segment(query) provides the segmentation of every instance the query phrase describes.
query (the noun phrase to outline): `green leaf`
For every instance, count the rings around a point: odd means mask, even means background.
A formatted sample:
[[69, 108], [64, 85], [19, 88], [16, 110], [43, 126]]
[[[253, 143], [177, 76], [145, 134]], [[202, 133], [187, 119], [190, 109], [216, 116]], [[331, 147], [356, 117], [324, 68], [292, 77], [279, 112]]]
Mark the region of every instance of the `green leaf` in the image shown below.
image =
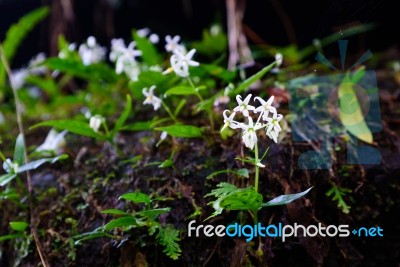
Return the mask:
[[[2, 44], [4, 55], [9, 64], [11, 64], [15, 54], [20, 45], [25, 38], [32, 29], [42, 20], [49, 14], [49, 9], [46, 5], [33, 11], [22, 17], [17, 23], [12, 25], [8, 30], [6, 34], [6, 37]], [[5, 78], [6, 72], [4, 68], [3, 64], [0, 64], [0, 85], [3, 85], [5, 82]]]
[[202, 130], [199, 128], [195, 126], [187, 125], [176, 124], [174, 125], [173, 125], [162, 127], [155, 128], [155, 130], [168, 132], [167, 133], [170, 135], [176, 137], [188, 138], [192, 138], [201, 137], [202, 135]]
[[248, 169], [244, 168], [242, 169], [237, 170], [239, 171], [227, 170], [222, 170], [214, 172], [210, 174], [206, 177], [206, 179], [210, 179], [220, 174], [227, 173], [231, 173], [242, 177], [249, 178], [249, 173]]
[[153, 121], [140, 121], [132, 124], [126, 125], [121, 128], [121, 131], [143, 131], [150, 130], [152, 129], [151, 125], [152, 126]]
[[12, 173], [8, 173], [8, 174], [1, 175], [0, 178], [0, 186], [4, 186], [14, 179], [17, 175]]
[[178, 105], [176, 107], [174, 112], [174, 116], [177, 117], [178, 117], [179, 114], [182, 109], [185, 105], [187, 101], [186, 100], [185, 98], [182, 98]]
[[81, 243], [82, 241], [89, 240], [101, 237], [108, 237], [113, 238], [113, 236], [105, 232], [104, 232], [103, 228], [98, 228], [91, 232], [88, 232], [74, 236], [72, 239], [75, 239], [75, 245], [77, 245]]
[[25, 222], [21, 222], [22, 221], [18, 222], [11, 222], [9, 223], [12, 229], [16, 231], [21, 232], [25, 231], [25, 230], [29, 225], [29, 224]]
[[135, 41], [139, 50], [141, 50], [142, 54], [143, 61], [149, 66], [151, 66], [158, 65], [162, 63], [162, 60], [160, 56], [157, 52], [157, 50], [155, 46], [150, 42], [150, 40], [145, 37], [142, 37], [138, 35], [136, 31], [133, 31], [133, 38]]
[[93, 64], [86, 66], [81, 62], [74, 59], [66, 58], [67, 59], [55, 58], [48, 58], [43, 64], [49, 68], [53, 70], [57, 70], [61, 72], [69, 74], [76, 77], [91, 81], [98, 82], [99, 80], [103, 80], [109, 82], [116, 82], [118, 78], [113, 69], [107, 65], [102, 63]]
[[24, 136], [20, 133], [17, 138], [16, 140], [15, 147], [14, 151], [13, 162], [16, 163], [20, 166], [24, 164], [25, 158], [24, 160], [25, 150]]
[[243, 82], [236, 88], [231, 91], [230, 90], [229, 96], [235, 96], [243, 92], [255, 82], [260, 79], [277, 64], [274, 62], [269, 65], [265, 67], [261, 70], [247, 79]]
[[11, 240], [13, 239], [25, 237], [25, 235], [21, 233], [16, 233], [18, 234], [12, 234], [8, 235], [0, 236], [0, 241]]
[[330, 190], [326, 193], [326, 196], [331, 197], [332, 200], [337, 202], [337, 207], [341, 209], [343, 213], [348, 214], [350, 211], [351, 206], [347, 204], [344, 199], [345, 198], [343, 197], [352, 192], [350, 189], [346, 188], [341, 188], [334, 184]]
[[181, 254], [181, 250], [179, 245], [180, 237], [179, 239], [180, 232], [172, 226], [168, 224], [166, 228], [158, 227], [159, 231], [156, 238], [159, 243], [165, 247], [163, 251], [168, 256], [173, 260], [177, 260]]
[[168, 89], [164, 94], [166, 97], [172, 95], [194, 95], [197, 93], [195, 89], [192, 87], [188, 86], [184, 86], [180, 85], [182, 86], [178, 86]]
[[112, 135], [115, 135], [118, 131], [122, 129], [123, 126], [130, 114], [132, 106], [132, 101], [130, 96], [128, 94], [125, 108], [123, 112], [116, 122], [114, 127], [112, 131]]
[[28, 163], [18, 167], [17, 172], [18, 173], [20, 173], [38, 168], [39, 167], [45, 163], [50, 163], [52, 164], [60, 160], [68, 158], [69, 157], [65, 154], [52, 158], [45, 158], [29, 162]]
[[347, 77], [343, 79], [343, 81], [339, 87], [338, 93], [339, 101], [339, 116], [342, 123], [347, 130], [356, 137], [361, 140], [367, 143], [372, 144], [373, 142], [373, 138], [372, 134], [365, 121], [357, 95], [354, 89], [355, 82], [354, 84], [347, 75]]
[[120, 215], [127, 215], [129, 214], [125, 212], [117, 209], [105, 209], [107, 210], [103, 210], [101, 213], [105, 214]]
[[131, 216], [127, 216], [123, 217], [112, 220], [104, 226], [104, 229], [107, 230], [111, 230], [117, 227], [126, 227], [135, 226], [137, 225], [137, 221], [135, 217]]
[[203, 32], [203, 37], [201, 41], [193, 42], [192, 47], [196, 49], [199, 53], [212, 57], [213, 56], [219, 55], [226, 52], [227, 44], [228, 43], [227, 36], [223, 33], [222, 29], [218, 34], [211, 34], [209, 30], [205, 29]]
[[222, 67], [216, 65], [208, 64], [201, 64], [199, 67], [204, 69], [209, 74], [221, 79], [226, 82], [232, 82], [232, 81], [236, 76], [236, 71], [229, 71]]
[[123, 199], [131, 201], [135, 203], [143, 203], [150, 204], [151, 199], [150, 198], [148, 195], [138, 192], [133, 192], [135, 193], [130, 193], [124, 194], [119, 197], [119, 199]]
[[293, 201], [302, 197], [308, 193], [312, 188], [312, 187], [300, 193], [294, 194], [281, 195], [267, 202], [262, 204], [262, 207], [275, 206], [280, 205], [284, 205], [288, 204]]
[[46, 92], [51, 96], [57, 96], [59, 91], [58, 88], [57, 84], [55, 80], [51, 78], [46, 78], [32, 75], [25, 77], [25, 82], [36, 86], [42, 89]]
[[171, 208], [159, 208], [157, 209], [145, 210], [137, 213], [138, 215], [142, 215], [153, 219], [157, 216], [170, 212]]
[[84, 136], [95, 138], [101, 140], [107, 140], [107, 137], [94, 132], [92, 128], [90, 128], [89, 123], [80, 121], [72, 120], [49, 120], [51, 121], [47, 121], [39, 123], [31, 127], [31, 129], [34, 129], [40, 127], [46, 126], [53, 127], [59, 130], [66, 130], [73, 133]]
[[263, 199], [262, 195], [257, 192], [252, 188], [247, 188], [241, 189], [232, 184], [222, 182], [216, 186], [220, 188], [212, 190], [213, 191], [204, 197], [210, 196], [214, 196], [218, 199], [208, 204], [212, 205], [216, 211], [213, 215], [208, 218], [213, 217], [221, 213], [224, 208], [228, 210], [258, 210], [261, 206], [262, 201]]
[[167, 159], [161, 163], [158, 167], [161, 168], [167, 168], [172, 166], [173, 165], [173, 161], [171, 159]]
[[262, 195], [257, 192], [252, 188], [246, 188], [244, 189], [238, 189], [234, 192], [231, 193], [222, 199], [219, 204], [223, 208], [230, 210], [248, 210], [257, 211], [261, 206], [263, 198]]

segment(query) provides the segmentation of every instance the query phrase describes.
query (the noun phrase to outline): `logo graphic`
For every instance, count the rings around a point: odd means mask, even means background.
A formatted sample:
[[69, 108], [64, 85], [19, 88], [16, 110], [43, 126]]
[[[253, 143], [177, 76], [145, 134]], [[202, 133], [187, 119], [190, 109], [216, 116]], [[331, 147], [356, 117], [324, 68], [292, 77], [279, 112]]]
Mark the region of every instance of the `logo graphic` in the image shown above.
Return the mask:
[[[346, 160], [348, 164], [380, 164], [381, 160], [380, 151], [373, 147], [372, 133], [380, 132], [382, 128], [376, 73], [372, 70], [366, 70], [359, 65], [373, 56], [369, 49], [345, 72], [346, 55], [348, 40], [339, 40], [339, 46], [341, 61], [341, 72], [332, 75], [322, 76], [311, 75], [294, 79], [288, 82], [288, 87], [291, 97], [289, 108], [294, 117], [291, 123], [294, 142], [306, 142], [312, 146], [313, 150], [304, 152], [299, 156], [298, 163], [299, 168], [306, 169], [329, 169], [332, 165], [332, 150], [338, 150], [333, 139], [348, 134]], [[333, 70], [339, 71], [334, 65], [319, 52], [315, 59]]]

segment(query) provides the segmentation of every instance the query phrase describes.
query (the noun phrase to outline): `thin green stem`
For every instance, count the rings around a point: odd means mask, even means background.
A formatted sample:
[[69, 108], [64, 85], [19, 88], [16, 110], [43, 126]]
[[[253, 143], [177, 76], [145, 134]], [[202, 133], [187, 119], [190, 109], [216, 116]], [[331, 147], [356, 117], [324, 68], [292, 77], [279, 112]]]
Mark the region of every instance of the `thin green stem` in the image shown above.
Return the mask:
[[108, 127], [105, 121], [105, 119], [103, 119], [102, 122], [102, 124], [104, 128], [106, 135], [108, 138], [112, 138], [110, 136], [110, 132]]
[[[204, 101], [203, 97], [201, 95], [198, 91], [195, 85], [190, 77], [190, 75], [187, 79], [189, 83], [194, 90], [196, 95], [200, 101]], [[214, 129], [214, 121], [212, 113], [210, 110], [207, 110], [208, 114], [210, 125], [212, 132]]]
[[258, 192], [259, 184], [259, 168], [258, 164], [259, 162], [258, 147], [258, 143], [256, 141], [255, 146], [255, 169], [256, 167], [255, 172], [255, 191]]
[[161, 103], [164, 108], [169, 115], [173, 121], [177, 123], [178, 122], [176, 118], [173, 114], [170, 109], [164, 102], [165, 101], [161, 101]]
[[197, 91], [196, 87], [193, 82], [191, 78], [189, 77], [187, 77], [187, 79], [189, 83], [194, 90], [196, 95], [199, 99], [201, 101], [203, 101], [203, 99], [200, 93]]

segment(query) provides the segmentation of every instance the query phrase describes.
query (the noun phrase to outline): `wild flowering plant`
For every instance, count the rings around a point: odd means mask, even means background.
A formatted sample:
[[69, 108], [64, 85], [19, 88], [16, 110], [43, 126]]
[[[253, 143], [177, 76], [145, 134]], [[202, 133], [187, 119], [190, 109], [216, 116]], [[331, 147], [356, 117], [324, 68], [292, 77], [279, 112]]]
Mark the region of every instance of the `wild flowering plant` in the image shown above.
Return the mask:
[[[257, 214], [259, 209], [269, 206], [278, 205], [284, 205], [307, 194], [311, 188], [303, 192], [296, 194], [282, 195], [266, 203], [262, 203], [263, 197], [259, 192], [259, 168], [266, 167], [261, 162], [268, 152], [268, 148], [261, 158], [259, 156], [258, 143], [259, 139], [257, 133], [263, 130], [270, 139], [277, 143], [279, 135], [282, 130], [279, 123], [283, 117], [276, 109], [273, 105], [274, 96], [272, 96], [266, 101], [259, 97], [255, 97], [254, 99], [258, 105], [252, 105], [251, 100], [253, 95], [249, 94], [244, 99], [239, 95], [236, 96], [237, 106], [231, 111], [226, 109], [223, 113], [224, 123], [221, 132], [228, 128], [236, 130], [240, 129], [243, 144], [251, 150], [254, 150], [254, 158], [250, 157], [237, 159], [247, 163], [253, 163], [255, 170], [255, 178], [254, 187], [242, 188], [237, 188], [235, 185], [223, 182], [217, 185], [219, 188], [214, 190], [205, 196], [215, 196], [217, 199], [209, 203], [216, 210], [209, 218], [213, 217], [221, 213], [223, 209], [232, 210], [249, 210], [253, 215], [256, 224], [258, 221]], [[245, 122], [237, 121], [237, 115], [240, 112]]]

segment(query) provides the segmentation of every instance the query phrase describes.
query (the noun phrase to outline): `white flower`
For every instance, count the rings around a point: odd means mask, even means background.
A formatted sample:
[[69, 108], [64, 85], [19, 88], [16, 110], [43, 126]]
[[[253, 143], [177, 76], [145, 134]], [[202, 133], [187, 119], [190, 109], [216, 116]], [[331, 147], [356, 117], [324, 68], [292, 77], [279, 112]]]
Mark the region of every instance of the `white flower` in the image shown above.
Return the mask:
[[239, 123], [238, 122], [233, 120], [236, 114], [234, 111], [229, 117], [225, 114], [228, 112], [230, 113], [230, 111], [229, 110], [225, 110], [223, 113], [224, 121], [224, 125], [222, 129], [221, 128], [221, 132], [227, 127], [229, 127], [233, 129], [236, 129], [241, 127]]
[[263, 113], [262, 117], [264, 121], [266, 121], [268, 117], [270, 111], [272, 113], [277, 113], [276, 109], [273, 106], [272, 108], [272, 103], [274, 99], [274, 96], [272, 96], [266, 101], [259, 97], [255, 97], [255, 100], [257, 100], [260, 102], [261, 106], [257, 107], [254, 111], [255, 113], [262, 112], [264, 112]]
[[52, 128], [46, 137], [44, 142], [38, 147], [36, 149], [37, 152], [48, 151], [53, 151], [58, 155], [62, 153], [63, 148], [66, 144], [65, 138], [64, 138], [68, 131], [64, 131], [60, 133], [53, 129]]
[[27, 69], [21, 69], [13, 71], [12, 79], [10, 80], [12, 88], [19, 89], [25, 84], [25, 80], [26, 78], [29, 74], [29, 70]]
[[268, 137], [274, 141], [276, 143], [278, 142], [277, 137], [278, 139], [279, 132], [273, 131], [269, 131], [271, 132], [267, 133]]
[[276, 66], [276, 68], [278, 68], [282, 65], [283, 59], [283, 57], [281, 53], [277, 53], [275, 56]]
[[149, 38], [150, 42], [154, 44], [157, 44], [159, 41], [159, 36], [156, 34], [154, 33], [150, 35]]
[[112, 39], [111, 42], [111, 51], [109, 57], [110, 61], [115, 62], [119, 56], [121, 56], [123, 53], [124, 48], [125, 50], [125, 44], [123, 39], [119, 38], [120, 39]]
[[248, 117], [248, 125], [241, 123], [240, 126], [243, 130], [242, 136], [242, 140], [246, 147], [253, 149], [257, 141], [257, 138], [256, 131], [262, 128], [264, 126], [258, 122], [255, 126], [251, 117]]
[[87, 39], [87, 43], [81, 44], [79, 48], [79, 54], [81, 58], [84, 65], [88, 65], [102, 61], [104, 58], [106, 53], [106, 49], [98, 45], [95, 38], [91, 36]]
[[136, 63], [136, 57], [141, 55], [142, 53], [141, 51], [137, 50], [134, 49], [134, 48], [136, 44], [135, 42], [131, 42], [126, 48], [124, 47], [120, 47], [120, 52], [121, 54], [117, 57], [116, 64], [116, 73], [119, 74], [123, 72], [121, 71], [124, 71], [125, 66], [130, 66], [134, 63]]
[[137, 31], [137, 35], [141, 37], [146, 37], [149, 33], [150, 35], [150, 29], [148, 28], [143, 28], [138, 30]]
[[265, 168], [265, 165], [260, 162], [259, 162], [256, 164], [258, 167]]
[[255, 107], [251, 105], [249, 105], [249, 102], [252, 96], [250, 93], [243, 101], [240, 95], [235, 96], [238, 103], [238, 106], [234, 108], [233, 112], [241, 112], [245, 117], [249, 117], [249, 111], [254, 111], [255, 109]]
[[167, 136], [168, 135], [166, 131], [163, 131], [160, 136], [160, 140], [165, 140]]
[[177, 35], [172, 38], [171, 37], [170, 35], [167, 35], [165, 38], [166, 43], [165, 48], [166, 51], [168, 52], [172, 52], [176, 50], [178, 50], [184, 52], [185, 52], [185, 48], [181, 45], [179, 44], [180, 38], [180, 37], [181, 36]]
[[267, 118], [267, 122], [266, 133], [270, 138], [274, 140], [275, 143], [277, 143], [277, 138], [281, 130], [282, 130], [279, 124], [279, 122], [283, 117], [281, 114], [273, 113], [273, 117], [271, 118]]
[[138, 79], [138, 77], [141, 71], [140, 67], [137, 62], [133, 62], [124, 66], [124, 71], [127, 76], [133, 81], [137, 81]]
[[7, 158], [6, 161], [3, 162], [3, 169], [8, 173], [17, 173], [18, 171], [18, 163], [13, 163], [13, 161], [11, 159]]
[[156, 110], [161, 107], [161, 99], [157, 97], [154, 95], [154, 91], [156, 87], [156, 86], [152, 85], [154, 86], [149, 87], [151, 88], [147, 90], [147, 88], [143, 88], [142, 92], [143, 94], [146, 98], [143, 104], [149, 104], [153, 105], [155, 111]]
[[171, 60], [171, 66], [176, 74], [181, 77], [188, 77], [189, 75], [189, 66], [199, 66], [198, 62], [192, 60], [193, 55], [197, 51], [194, 49], [191, 50], [186, 54], [183, 52], [176, 49], [172, 52], [174, 53], [171, 57], [170, 62]]
[[28, 65], [29, 69], [30, 69], [30, 73], [37, 75], [43, 74], [46, 72], [47, 68], [44, 66], [37, 66], [39, 65], [45, 61], [46, 59], [45, 53], [39, 53], [31, 59]]
[[101, 115], [95, 115], [90, 118], [89, 124], [90, 128], [91, 128], [96, 132], [98, 132], [101, 125], [105, 120]]

